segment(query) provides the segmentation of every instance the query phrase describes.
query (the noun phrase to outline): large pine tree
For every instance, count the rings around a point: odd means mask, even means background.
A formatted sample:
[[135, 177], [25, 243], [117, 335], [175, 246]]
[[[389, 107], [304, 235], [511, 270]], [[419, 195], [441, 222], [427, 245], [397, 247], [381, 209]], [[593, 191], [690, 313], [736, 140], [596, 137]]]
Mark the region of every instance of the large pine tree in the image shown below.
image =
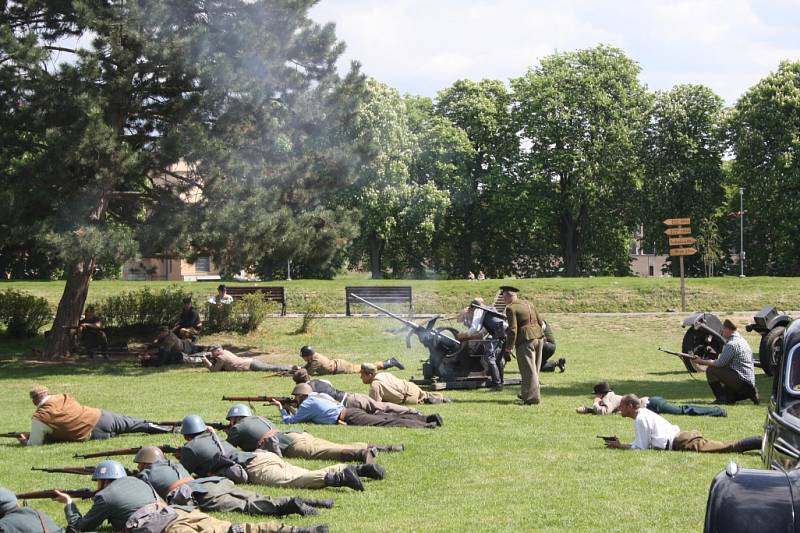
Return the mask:
[[[191, 245], [220, 247], [215, 256], [230, 260], [230, 267], [249, 265], [260, 259], [256, 248], [232, 256], [237, 244], [250, 235], [235, 233], [242, 225], [219, 226], [220, 215], [243, 198], [252, 198], [248, 208], [259, 213], [259, 224], [281, 228], [280, 222], [268, 223], [274, 208], [279, 221], [306, 216], [318, 226], [296, 225], [285, 231], [303, 232], [305, 242], [337, 238], [325, 222], [342, 218], [320, 207], [319, 191], [347, 182], [346, 144], [330, 142], [331, 132], [343, 131], [362, 81], [355, 70], [343, 81], [336, 77], [335, 62], [342, 50], [331, 25], [320, 27], [306, 16], [314, 0], [199, 1], [169, 0], [29, 0], [0, 2], [0, 165], [11, 214], [5, 222], [10, 227], [29, 224], [40, 246], [51, 247], [65, 265], [66, 285], [45, 351], [52, 356], [69, 351], [65, 327], [79, 320], [96, 264], [108, 257], [122, 259], [139, 251], [186, 252]], [[272, 239], [292, 239], [287, 233], [261, 235], [264, 249]], [[169, 172], [180, 161], [189, 162], [190, 172]], [[182, 201], [198, 189], [204, 192], [199, 203]], [[309, 239], [308, 232], [318, 231], [323, 236]]]

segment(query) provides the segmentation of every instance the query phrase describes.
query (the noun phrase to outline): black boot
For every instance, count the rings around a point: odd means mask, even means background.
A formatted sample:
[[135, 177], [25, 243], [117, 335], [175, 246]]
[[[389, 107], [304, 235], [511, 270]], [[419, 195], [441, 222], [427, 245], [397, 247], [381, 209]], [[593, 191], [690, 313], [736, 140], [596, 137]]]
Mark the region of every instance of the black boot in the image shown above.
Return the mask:
[[357, 473], [353, 467], [348, 467], [340, 472], [328, 472], [325, 477], [324, 481], [326, 486], [333, 487], [347, 487], [357, 491], [364, 491], [364, 487]]
[[341, 452], [339, 460], [343, 462], [374, 463], [376, 457], [370, 448], [359, 450], [348, 450]]
[[565, 358], [559, 358], [556, 364], [562, 374], [565, 370], [566, 364], [566, 362]]
[[752, 436], [740, 440], [735, 443], [735, 448], [738, 453], [743, 453], [747, 451], [757, 450], [761, 450], [762, 440], [762, 436]]
[[317, 510], [311, 506], [307, 505], [302, 498], [296, 497], [291, 497], [284, 503], [276, 506], [273, 514], [276, 516], [283, 516], [291, 514], [298, 514], [302, 516], [313, 516], [319, 514]]
[[392, 368], [396, 368], [404, 371], [405, 367], [395, 356], [383, 361], [383, 368], [386, 369]]
[[329, 509], [334, 506], [334, 501], [331, 499], [313, 499], [299, 498], [304, 504], [312, 507], [319, 508], [324, 508]]
[[443, 425], [443, 419], [440, 414], [435, 413], [434, 414], [428, 415], [426, 418], [426, 423], [430, 423], [434, 424], [438, 427], [444, 426]]
[[708, 384], [713, 393], [715, 397], [715, 401], [712, 402], [712, 404], [728, 404], [728, 399], [723, 386], [721, 382], [715, 382], [709, 381]]
[[396, 452], [400, 452], [404, 451], [404, 444], [386, 445], [378, 445], [370, 444], [369, 446], [376, 449], [379, 452], [391, 453]]
[[359, 477], [365, 477], [371, 479], [381, 480], [385, 478], [386, 473], [384, 468], [377, 464], [374, 463], [370, 464], [364, 464], [356, 466], [356, 471]]

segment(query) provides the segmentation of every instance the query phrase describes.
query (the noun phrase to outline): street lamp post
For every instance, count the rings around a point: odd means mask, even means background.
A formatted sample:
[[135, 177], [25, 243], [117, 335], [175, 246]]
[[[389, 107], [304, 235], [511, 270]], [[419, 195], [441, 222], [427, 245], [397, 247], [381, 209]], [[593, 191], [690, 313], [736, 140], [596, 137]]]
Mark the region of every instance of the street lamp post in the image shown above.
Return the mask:
[[744, 218], [743, 201], [743, 196], [744, 188], [739, 188], [740, 198], [740, 213], [739, 211], [740, 219], [740, 277], [745, 277], [744, 270], [745, 253], [744, 249], [743, 232], [743, 222]]

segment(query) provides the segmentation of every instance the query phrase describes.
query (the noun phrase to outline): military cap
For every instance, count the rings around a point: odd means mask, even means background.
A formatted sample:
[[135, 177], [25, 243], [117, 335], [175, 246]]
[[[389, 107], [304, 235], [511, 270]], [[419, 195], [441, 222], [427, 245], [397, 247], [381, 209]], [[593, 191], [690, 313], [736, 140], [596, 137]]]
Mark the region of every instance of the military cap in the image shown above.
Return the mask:
[[310, 377], [306, 369], [304, 368], [300, 368], [294, 371], [292, 376], [295, 383], [304, 383], [308, 381]]
[[0, 487], [0, 515], [4, 515], [16, 509], [18, 505], [16, 495], [12, 492], [4, 487]]
[[725, 319], [723, 323], [723, 327], [734, 331], [738, 329], [737, 328], [735, 324], [730, 320], [729, 319]]
[[32, 399], [41, 396], [49, 394], [49, 390], [47, 386], [37, 384], [32, 387], [29, 394]]
[[500, 286], [500, 290], [504, 292], [513, 293], [517, 293], [521, 291], [517, 288], [509, 285], [502, 285], [504, 286]]
[[213, 344], [208, 347], [208, 351], [211, 352], [212, 352], [217, 349], [222, 349], [222, 346], [219, 344]]
[[160, 448], [156, 446], [143, 446], [136, 454], [134, 458], [134, 463], [139, 463], [150, 464], [165, 460], [165, 456]]
[[316, 353], [314, 347], [309, 345], [308, 345], [301, 347], [300, 352], [301, 356], [305, 357], [309, 356], [313, 356]]
[[611, 387], [607, 381], [603, 381], [596, 384], [595, 384], [593, 388], [594, 394], [605, 394], [611, 391]]
[[360, 369], [362, 373], [369, 374], [376, 374], [378, 370], [376, 365], [369, 363], [362, 363]]
[[298, 383], [294, 388], [291, 395], [304, 395], [309, 396], [313, 391], [311, 386], [305, 383]]

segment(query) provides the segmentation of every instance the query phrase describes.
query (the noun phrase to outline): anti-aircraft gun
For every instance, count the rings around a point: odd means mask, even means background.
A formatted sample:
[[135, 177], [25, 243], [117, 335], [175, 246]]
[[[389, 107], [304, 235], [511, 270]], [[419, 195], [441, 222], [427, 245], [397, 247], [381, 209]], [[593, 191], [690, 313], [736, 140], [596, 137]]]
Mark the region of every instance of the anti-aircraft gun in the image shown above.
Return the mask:
[[[489, 340], [478, 340], [460, 341], [455, 338], [459, 331], [452, 327], [435, 327], [440, 315], [433, 316], [424, 326], [397, 315], [372, 303], [353, 293], [352, 297], [390, 317], [404, 324], [409, 330], [405, 343], [410, 349], [412, 335], [416, 335], [421, 344], [428, 349], [429, 357], [422, 365], [423, 379], [411, 379], [417, 385], [428, 385], [436, 390], [474, 388], [485, 386], [489, 381], [482, 363], [482, 356], [489, 350], [497, 348], [497, 341]], [[509, 385], [518, 384], [520, 379], [505, 379], [504, 384]], [[481, 307], [485, 311], [497, 313], [494, 309]]]

